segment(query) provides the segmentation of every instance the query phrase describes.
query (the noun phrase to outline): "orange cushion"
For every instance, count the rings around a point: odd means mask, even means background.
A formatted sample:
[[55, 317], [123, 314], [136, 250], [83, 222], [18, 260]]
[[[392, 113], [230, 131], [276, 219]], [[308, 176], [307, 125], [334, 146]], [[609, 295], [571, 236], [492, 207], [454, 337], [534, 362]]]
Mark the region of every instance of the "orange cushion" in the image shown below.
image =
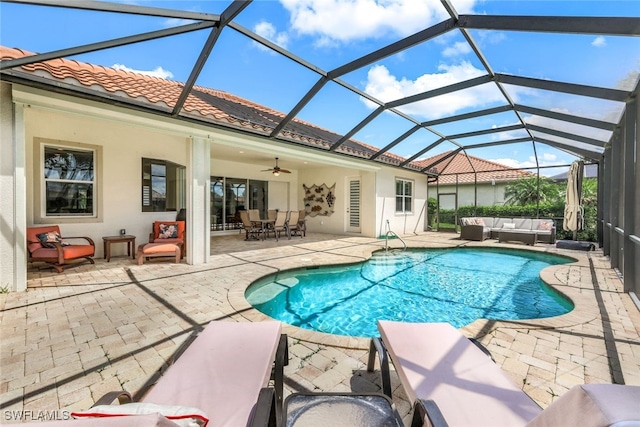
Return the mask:
[[145, 254], [173, 253], [174, 253], [178, 247], [176, 244], [168, 243], [149, 243], [142, 248], [142, 252]]
[[28, 249], [31, 254], [36, 250], [42, 248], [42, 245], [37, 235], [40, 234], [52, 232], [56, 232], [60, 234], [59, 226], [55, 225], [51, 225], [49, 226], [27, 227], [26, 237], [28, 244]]

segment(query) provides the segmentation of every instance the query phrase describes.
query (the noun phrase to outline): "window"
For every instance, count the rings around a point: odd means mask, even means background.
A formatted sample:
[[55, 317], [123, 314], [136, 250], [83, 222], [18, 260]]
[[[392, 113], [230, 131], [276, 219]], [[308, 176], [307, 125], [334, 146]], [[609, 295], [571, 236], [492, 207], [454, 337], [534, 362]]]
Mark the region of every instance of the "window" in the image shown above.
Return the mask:
[[186, 190], [185, 167], [168, 161], [142, 158], [142, 212], [155, 212], [176, 211], [186, 205], [185, 194]]
[[406, 180], [402, 179], [396, 179], [396, 213], [412, 213], [412, 195], [413, 181]]
[[95, 179], [95, 161], [96, 155], [95, 150], [86, 150], [75, 148], [43, 145], [44, 201], [44, 217], [64, 216], [73, 217], [92, 217], [96, 215], [96, 209], [94, 196], [96, 184]]

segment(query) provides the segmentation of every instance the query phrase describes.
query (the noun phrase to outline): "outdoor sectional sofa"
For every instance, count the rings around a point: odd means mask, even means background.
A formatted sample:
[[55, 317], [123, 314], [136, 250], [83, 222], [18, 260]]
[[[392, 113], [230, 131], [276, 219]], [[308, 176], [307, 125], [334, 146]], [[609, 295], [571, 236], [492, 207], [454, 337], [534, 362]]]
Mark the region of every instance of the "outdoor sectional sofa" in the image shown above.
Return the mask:
[[516, 234], [526, 232], [536, 232], [538, 242], [554, 244], [556, 240], [556, 229], [554, 221], [550, 219], [510, 218], [472, 217], [464, 217], [460, 219], [461, 229], [461, 239], [481, 241], [490, 238], [498, 239], [500, 233], [509, 233]]

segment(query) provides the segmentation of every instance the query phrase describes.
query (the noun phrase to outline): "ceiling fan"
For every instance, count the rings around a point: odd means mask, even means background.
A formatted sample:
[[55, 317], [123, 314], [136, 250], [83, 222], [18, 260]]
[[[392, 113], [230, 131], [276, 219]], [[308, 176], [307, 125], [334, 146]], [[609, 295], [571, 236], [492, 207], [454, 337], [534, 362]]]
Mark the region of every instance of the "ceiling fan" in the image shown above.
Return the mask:
[[265, 172], [270, 171], [275, 176], [279, 176], [280, 173], [291, 173], [289, 170], [283, 169], [278, 166], [278, 159], [276, 156], [275, 160], [276, 162], [274, 168], [265, 170], [262, 170], [262, 172]]

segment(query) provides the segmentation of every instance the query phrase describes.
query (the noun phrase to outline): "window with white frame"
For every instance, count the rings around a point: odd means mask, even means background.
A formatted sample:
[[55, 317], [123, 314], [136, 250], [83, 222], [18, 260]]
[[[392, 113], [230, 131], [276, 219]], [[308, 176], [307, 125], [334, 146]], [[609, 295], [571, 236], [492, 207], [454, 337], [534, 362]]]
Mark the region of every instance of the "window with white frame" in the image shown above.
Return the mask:
[[95, 174], [96, 152], [93, 150], [43, 144], [42, 158], [43, 170], [43, 208], [45, 217], [63, 216], [74, 217], [92, 217], [96, 215], [95, 189], [96, 187]]
[[186, 167], [164, 160], [142, 158], [142, 212], [155, 212], [176, 211], [180, 208], [184, 207], [186, 202]]
[[413, 181], [404, 179], [396, 178], [396, 213], [411, 213], [412, 211], [413, 185]]

